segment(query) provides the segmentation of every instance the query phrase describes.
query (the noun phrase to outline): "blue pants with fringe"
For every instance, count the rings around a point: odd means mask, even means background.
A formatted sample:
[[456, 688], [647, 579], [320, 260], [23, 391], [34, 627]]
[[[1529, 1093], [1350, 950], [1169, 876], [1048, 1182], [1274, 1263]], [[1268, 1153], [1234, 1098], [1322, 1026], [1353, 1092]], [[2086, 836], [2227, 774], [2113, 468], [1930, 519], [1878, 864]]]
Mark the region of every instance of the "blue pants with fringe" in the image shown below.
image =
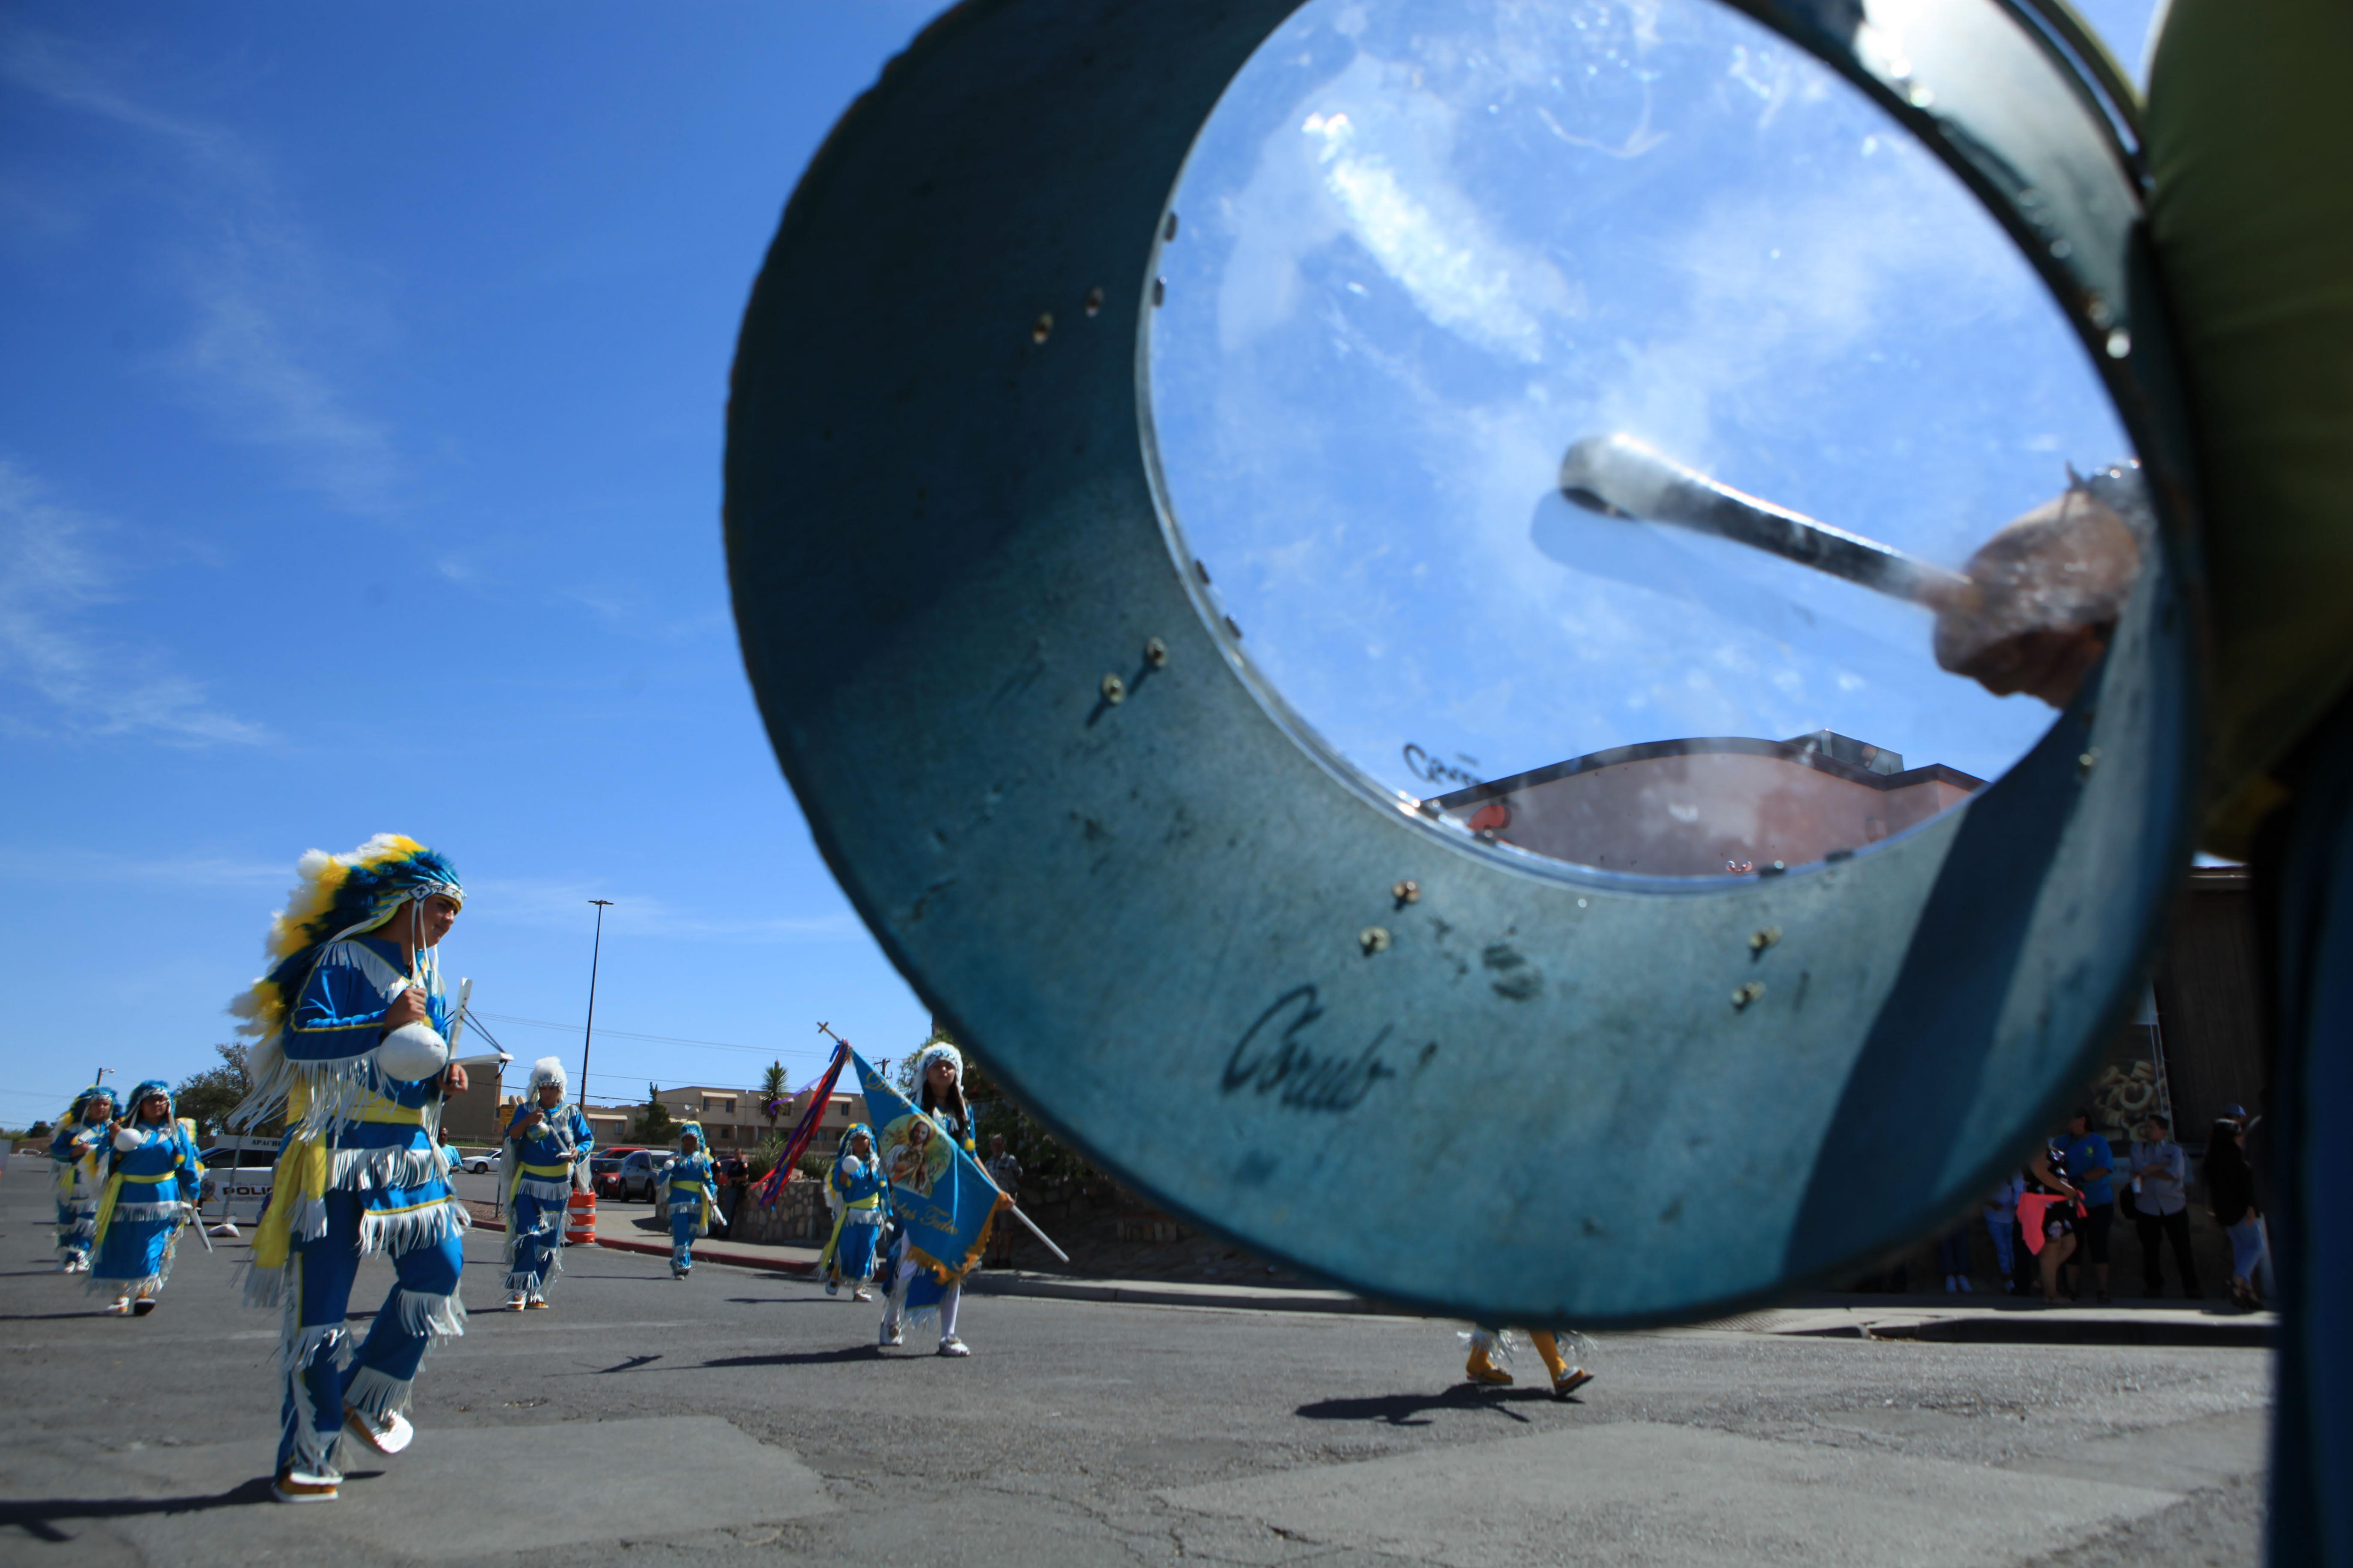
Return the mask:
[[328, 1230], [315, 1241], [295, 1241], [288, 1301], [290, 1350], [278, 1465], [333, 1466], [348, 1393], [377, 1413], [406, 1410], [410, 1385], [433, 1339], [456, 1331], [458, 1320], [445, 1314], [438, 1324], [420, 1321], [420, 1311], [405, 1304], [410, 1297], [428, 1311], [445, 1302], [454, 1306], [463, 1259], [463, 1232], [454, 1232], [437, 1243], [417, 1247], [392, 1259], [397, 1277], [346, 1372], [340, 1363], [350, 1296], [361, 1258], [360, 1230], [365, 1199], [355, 1192], [327, 1193]]
[[701, 1203], [698, 1198], [695, 1202], [673, 1204], [669, 1212], [673, 1250], [671, 1261], [673, 1269], [683, 1274], [693, 1267], [691, 1248], [700, 1216]]

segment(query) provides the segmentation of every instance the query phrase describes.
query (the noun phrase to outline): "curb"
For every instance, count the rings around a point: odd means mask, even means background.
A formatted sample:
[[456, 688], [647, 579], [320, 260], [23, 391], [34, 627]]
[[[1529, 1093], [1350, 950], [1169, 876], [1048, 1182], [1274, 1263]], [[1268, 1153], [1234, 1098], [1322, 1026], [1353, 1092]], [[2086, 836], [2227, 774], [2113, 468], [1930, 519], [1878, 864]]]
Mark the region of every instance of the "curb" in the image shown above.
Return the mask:
[[[2265, 1316], [2193, 1321], [2004, 1311], [1989, 1315], [1746, 1331], [1761, 1339], [1836, 1339], [1973, 1344], [2269, 1349], [2275, 1342], [2276, 1321]], [[1362, 1316], [1429, 1317], [1427, 1313], [1333, 1290], [1249, 1287], [1238, 1289], [1166, 1283], [1085, 1279], [1013, 1272], [977, 1271], [966, 1279], [965, 1289], [973, 1294], [1110, 1304]], [[724, 1244], [695, 1247], [695, 1259], [803, 1279], [817, 1278], [815, 1262], [748, 1254]], [[671, 1250], [668, 1242], [599, 1236], [596, 1246], [667, 1258]], [[1717, 1326], [1703, 1323], [1682, 1326], [1702, 1331]]]
[[965, 1289], [976, 1294], [1124, 1304], [1234, 1309], [1254, 1310], [1419, 1317], [1425, 1314], [1338, 1291], [1253, 1288], [1248, 1291], [1146, 1283], [1092, 1281], [987, 1272], [968, 1276]]
[[[2051, 1317], [2004, 1314], [1993, 1317], [1942, 1319], [1915, 1323], [1858, 1326], [1852, 1337], [1951, 1343], [2239, 1348], [2271, 1348], [2276, 1342], [2276, 1323], [2256, 1319], [2224, 1319], [2209, 1323]], [[1835, 1334], [1838, 1331], [1814, 1331], [1816, 1338]]]

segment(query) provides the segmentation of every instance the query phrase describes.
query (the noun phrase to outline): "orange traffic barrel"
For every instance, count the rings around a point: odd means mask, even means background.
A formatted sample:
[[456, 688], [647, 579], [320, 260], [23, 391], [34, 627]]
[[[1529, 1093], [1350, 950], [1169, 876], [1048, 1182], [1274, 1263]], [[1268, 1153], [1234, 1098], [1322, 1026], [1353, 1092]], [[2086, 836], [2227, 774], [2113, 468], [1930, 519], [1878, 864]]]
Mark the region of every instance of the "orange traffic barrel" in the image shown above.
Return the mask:
[[575, 1191], [570, 1195], [565, 1235], [565, 1244], [569, 1246], [587, 1245], [595, 1241], [596, 1200], [594, 1194]]

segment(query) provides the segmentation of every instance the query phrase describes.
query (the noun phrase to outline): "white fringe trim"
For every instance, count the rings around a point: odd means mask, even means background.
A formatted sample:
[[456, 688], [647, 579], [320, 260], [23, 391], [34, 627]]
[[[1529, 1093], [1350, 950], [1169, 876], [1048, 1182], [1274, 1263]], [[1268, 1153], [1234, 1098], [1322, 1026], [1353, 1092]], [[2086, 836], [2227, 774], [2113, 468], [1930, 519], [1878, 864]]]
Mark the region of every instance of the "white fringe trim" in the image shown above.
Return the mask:
[[396, 1147], [371, 1149], [339, 1148], [333, 1151], [328, 1189], [342, 1191], [397, 1187], [415, 1190], [446, 1178], [447, 1167], [437, 1148], [415, 1149]]
[[559, 1210], [567, 1205], [573, 1188], [569, 1180], [551, 1180], [526, 1176], [521, 1179], [516, 1191], [542, 1203], [555, 1205]]
[[264, 1269], [252, 1265], [249, 1257], [243, 1266], [242, 1295], [245, 1305], [250, 1309], [269, 1310], [280, 1307], [287, 1300], [288, 1268]]
[[471, 1225], [470, 1215], [454, 1196], [428, 1206], [397, 1215], [363, 1214], [360, 1228], [360, 1248], [363, 1258], [381, 1253], [396, 1258], [422, 1247], [438, 1245], [449, 1237], [461, 1233]]
[[403, 1289], [399, 1292], [398, 1310], [400, 1326], [405, 1333], [438, 1341], [463, 1336], [468, 1316], [461, 1299], [456, 1293], [438, 1295], [415, 1292]]
[[172, 1219], [181, 1212], [182, 1205], [176, 1201], [165, 1202], [118, 1202], [112, 1213], [111, 1220], [146, 1223]]
[[140, 1279], [127, 1280], [92, 1276], [86, 1281], [85, 1291], [90, 1294], [107, 1292], [118, 1297], [157, 1294], [167, 1284], [170, 1275], [170, 1259], [168, 1256], [158, 1271]]
[[380, 1422], [390, 1415], [405, 1415], [410, 1407], [415, 1381], [394, 1378], [376, 1368], [364, 1366], [355, 1370], [343, 1388], [344, 1405]]
[[[510, 1292], [518, 1291], [543, 1295], [546, 1289], [563, 1271], [564, 1233], [559, 1226], [551, 1231], [533, 1231], [519, 1235], [510, 1232], [506, 1261], [508, 1265], [503, 1289]], [[517, 1261], [520, 1244], [525, 1236], [536, 1239], [545, 1237], [546, 1262], [544, 1268], [535, 1271], [519, 1267]]]
[[1472, 1351], [1484, 1351], [1491, 1360], [1507, 1363], [1513, 1360], [1519, 1342], [1510, 1330], [1495, 1331], [1474, 1327], [1471, 1331], [1456, 1333], [1457, 1342]]

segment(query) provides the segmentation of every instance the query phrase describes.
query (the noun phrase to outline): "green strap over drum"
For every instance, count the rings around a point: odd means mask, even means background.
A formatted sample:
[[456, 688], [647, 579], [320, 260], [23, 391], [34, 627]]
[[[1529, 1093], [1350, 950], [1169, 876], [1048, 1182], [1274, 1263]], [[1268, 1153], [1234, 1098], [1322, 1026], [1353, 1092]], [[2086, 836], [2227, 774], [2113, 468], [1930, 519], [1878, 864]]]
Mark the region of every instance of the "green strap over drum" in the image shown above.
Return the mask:
[[2353, 683], [2353, 6], [2341, 0], [2173, 0], [2156, 54], [2146, 119], [2153, 191], [2150, 214], [2196, 420], [2205, 505], [2204, 551], [2213, 621], [2211, 784], [2217, 797], [2208, 847], [2242, 855], [2252, 822], [2279, 798], [2263, 773]]

